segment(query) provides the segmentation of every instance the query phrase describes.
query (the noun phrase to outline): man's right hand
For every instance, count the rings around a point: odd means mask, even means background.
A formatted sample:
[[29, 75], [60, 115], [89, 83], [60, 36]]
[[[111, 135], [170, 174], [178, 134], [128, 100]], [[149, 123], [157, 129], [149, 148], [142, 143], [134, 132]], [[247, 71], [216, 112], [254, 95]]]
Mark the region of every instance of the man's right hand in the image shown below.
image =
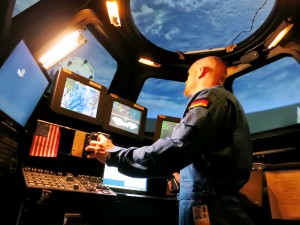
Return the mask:
[[174, 173], [173, 172], [172, 177], [171, 175], [169, 179], [168, 177], [168, 187], [171, 193], [177, 193], [179, 191], [180, 183], [180, 173], [176, 173], [178, 172]]
[[91, 140], [89, 144], [85, 149], [87, 151], [93, 152], [90, 154], [86, 156], [89, 158], [95, 158], [101, 162], [105, 164], [107, 151], [115, 146], [112, 142], [111, 139], [109, 139], [102, 134], [99, 134], [97, 138], [97, 140]]

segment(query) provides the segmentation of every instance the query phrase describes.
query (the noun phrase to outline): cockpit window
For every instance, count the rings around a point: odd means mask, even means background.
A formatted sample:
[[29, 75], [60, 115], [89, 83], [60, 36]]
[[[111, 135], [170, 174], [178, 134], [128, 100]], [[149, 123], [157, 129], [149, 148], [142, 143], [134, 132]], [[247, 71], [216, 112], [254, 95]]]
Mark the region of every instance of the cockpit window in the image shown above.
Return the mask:
[[[251, 133], [255, 133], [265, 131], [271, 129], [275, 129], [300, 123], [300, 94], [299, 90], [300, 84], [300, 68], [298, 62], [294, 59], [290, 57], [286, 57], [235, 79], [233, 83], [233, 93], [240, 101], [246, 113]], [[148, 108], [148, 117], [150, 120], [148, 126], [149, 131], [154, 128], [150, 121], [155, 119], [158, 114], [162, 114], [175, 117], [181, 117], [185, 108], [188, 99], [183, 96], [183, 92], [185, 84], [184, 82], [169, 81], [151, 78], [146, 81], [138, 99], [138, 103]]]
[[138, 98], [137, 103], [144, 106], [148, 109], [148, 118], [156, 119], [158, 114], [161, 114], [169, 116], [177, 117], [181, 118], [186, 105], [188, 98], [184, 97], [183, 92], [185, 87], [185, 83], [183, 82], [164, 80], [153, 78], [149, 78], [151, 79], [147, 79]]
[[13, 12], [13, 16], [15, 16], [31, 6], [38, 2], [40, 0], [25, 0], [27, 1], [21, 0], [16, 0], [15, 3], [14, 11]]
[[112, 57], [87, 29], [83, 29], [83, 35], [86, 39], [88, 41], [79, 48], [63, 59], [47, 71], [51, 79], [54, 80], [56, 72], [62, 67], [67, 68], [74, 72], [78, 74], [94, 81], [108, 88], [109, 87], [117, 68], [117, 63]]
[[258, 69], [245, 75], [241, 76], [234, 81], [233, 86], [233, 92], [241, 102], [246, 113], [250, 128], [251, 133], [259, 132], [272, 129], [293, 125], [300, 122], [300, 94], [299, 90], [300, 84], [300, 68], [298, 63], [293, 58], [287, 57], [273, 63]]
[[143, 35], [155, 44], [170, 51], [180, 51], [182, 52], [215, 48], [223, 48], [232, 44], [236, 44], [248, 37], [259, 28], [269, 15], [276, 1], [277, 0], [240, 0], [236, 1], [212, 0], [199, 1], [181, 0], [166, 1], [140, 0], [131, 0], [131, 10], [134, 21], [136, 25]]

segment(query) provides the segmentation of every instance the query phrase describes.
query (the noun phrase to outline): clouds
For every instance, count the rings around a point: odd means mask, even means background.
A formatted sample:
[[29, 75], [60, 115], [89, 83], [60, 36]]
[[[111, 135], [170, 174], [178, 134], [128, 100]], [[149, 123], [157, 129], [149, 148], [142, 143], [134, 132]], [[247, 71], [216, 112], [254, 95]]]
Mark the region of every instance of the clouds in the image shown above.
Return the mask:
[[191, 0], [154, 0], [153, 2], [155, 5], [168, 8], [174, 12], [174, 10], [176, 11], [180, 11], [188, 13], [191, 12], [195, 11], [200, 8], [206, 4], [210, 2], [210, 0], [203, 0], [199, 1]]
[[148, 110], [148, 118], [156, 118], [158, 114], [160, 114], [177, 117], [181, 117], [185, 108], [186, 104], [184, 103], [180, 103], [180, 101], [175, 101], [179, 99], [175, 99], [170, 96], [169, 97], [165, 96], [156, 94], [147, 94], [143, 93], [139, 98], [138, 103], [144, 106], [147, 106]]
[[[234, 1], [236, 0], [215, 0], [217, 1], [205, 0], [198, 1], [192, 0], [148, 0], [144, 1], [136, 0], [131, 0], [131, 8], [133, 17], [137, 26], [146, 37], [155, 44], [170, 51], [175, 51], [179, 50], [183, 52], [192, 50], [225, 47], [233, 43], [235, 37], [239, 36], [235, 43], [240, 42], [253, 33], [262, 23], [269, 14], [274, 4], [275, 0], [261, 0], [257, 1], [245, 0]], [[253, 29], [251, 30], [252, 20], [254, 20]], [[257, 19], [253, 19], [257, 12]], [[260, 9], [265, 2], [267, 3]]]
[[233, 89], [235, 94], [241, 102], [246, 112], [248, 113], [267, 110], [268, 109], [277, 108], [294, 104], [299, 102], [300, 96], [299, 90], [300, 78], [300, 69], [298, 63], [292, 58], [284, 58], [280, 60], [254, 71], [235, 80]]
[[[146, 4], [143, 3], [140, 7], [138, 7], [137, 11], [132, 12], [132, 13], [135, 17], [138, 20], [142, 18], [140, 17], [146, 18], [147, 16], [152, 14], [156, 12], [155, 11], [154, 9], [150, 7]], [[133, 8], [135, 8], [134, 6]]]
[[182, 114], [188, 99], [183, 96], [183, 92], [185, 84], [181, 82], [171, 81], [166, 81], [162, 82], [161, 80], [157, 79], [148, 79], [145, 84], [141, 93], [138, 99], [138, 104], [148, 107], [148, 118], [156, 118], [158, 114], [161, 114], [178, 117], [181, 117]]

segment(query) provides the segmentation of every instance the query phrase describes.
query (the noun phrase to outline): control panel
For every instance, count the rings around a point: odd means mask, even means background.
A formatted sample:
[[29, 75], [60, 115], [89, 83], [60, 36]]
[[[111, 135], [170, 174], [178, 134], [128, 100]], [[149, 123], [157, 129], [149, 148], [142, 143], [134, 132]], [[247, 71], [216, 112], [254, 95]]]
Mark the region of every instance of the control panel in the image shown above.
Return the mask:
[[22, 170], [26, 185], [29, 188], [38, 188], [52, 190], [72, 191], [77, 192], [86, 192], [98, 194], [109, 195], [116, 195], [116, 193], [111, 190], [110, 187], [103, 184], [103, 178], [95, 176], [85, 175], [80, 175], [75, 176], [71, 173], [64, 174], [61, 172], [56, 172], [48, 170], [38, 168], [30, 167], [22, 167]]
[[10, 173], [15, 173], [17, 169], [17, 156], [18, 144], [17, 135], [16, 131], [12, 129], [7, 125], [4, 122], [0, 121], [0, 170], [3, 171]]

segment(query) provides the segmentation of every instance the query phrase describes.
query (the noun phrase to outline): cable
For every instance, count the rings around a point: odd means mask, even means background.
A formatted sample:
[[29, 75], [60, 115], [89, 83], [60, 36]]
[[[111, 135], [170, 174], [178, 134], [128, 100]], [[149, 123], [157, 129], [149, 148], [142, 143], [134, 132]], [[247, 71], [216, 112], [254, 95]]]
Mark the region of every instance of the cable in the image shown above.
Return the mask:
[[232, 46], [234, 41], [243, 33], [248, 32], [250, 32], [253, 28], [254, 21], [259, 11], [265, 6], [268, 1], [269, 0], [265, 0], [265, 1], [261, 7], [259, 8], [258, 9], [255, 14], [252, 20], [251, 26], [249, 30], [243, 31], [241, 32], [232, 40], [231, 45]]

